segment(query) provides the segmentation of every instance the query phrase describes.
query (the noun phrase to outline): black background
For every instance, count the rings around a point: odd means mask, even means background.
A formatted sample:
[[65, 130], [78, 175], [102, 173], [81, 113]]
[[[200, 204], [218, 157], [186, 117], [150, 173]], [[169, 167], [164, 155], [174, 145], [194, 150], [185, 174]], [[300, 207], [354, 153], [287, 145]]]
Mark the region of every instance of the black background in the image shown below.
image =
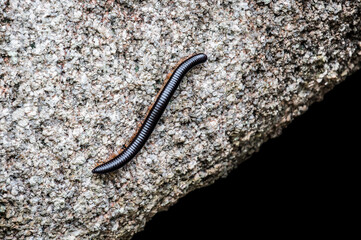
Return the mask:
[[251, 235], [255, 237], [261, 235], [283, 237], [302, 236], [306, 237], [325, 236], [335, 236], [340, 234], [343, 238], [359, 227], [358, 223], [360, 216], [357, 210], [360, 204], [360, 200], [357, 196], [360, 191], [360, 179], [359, 174], [361, 123], [360, 119], [361, 71], [359, 71], [327, 93], [323, 101], [312, 105], [306, 113], [296, 119], [285, 129], [280, 137], [270, 140], [262, 146], [260, 152], [254, 154], [252, 158], [243, 163], [225, 179], [220, 179], [210, 186], [190, 193], [167, 211], [159, 213], [146, 225], [145, 230], [135, 235], [133, 240], [150, 239], [236, 239]]

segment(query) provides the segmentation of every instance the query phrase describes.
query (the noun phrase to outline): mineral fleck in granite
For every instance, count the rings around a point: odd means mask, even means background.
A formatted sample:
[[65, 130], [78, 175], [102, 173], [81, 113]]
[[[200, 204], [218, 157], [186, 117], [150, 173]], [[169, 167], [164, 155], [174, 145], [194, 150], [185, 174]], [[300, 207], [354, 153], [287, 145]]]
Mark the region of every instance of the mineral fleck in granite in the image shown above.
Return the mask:
[[[0, 0], [0, 239], [130, 239], [158, 211], [166, 209], [187, 193], [225, 176], [253, 153], [268, 139], [279, 135], [284, 127], [334, 86], [360, 67], [361, 53], [361, 0], [329, 1], [262, 0], [214, 1], [131, 1], [78, 1], [74, 0], [54, 1]], [[153, 101], [167, 74], [179, 59], [201, 51], [208, 55], [207, 63], [192, 70], [182, 82], [145, 147], [127, 166], [113, 173], [101, 176], [90, 173], [96, 163], [118, 150], [127, 142]]]

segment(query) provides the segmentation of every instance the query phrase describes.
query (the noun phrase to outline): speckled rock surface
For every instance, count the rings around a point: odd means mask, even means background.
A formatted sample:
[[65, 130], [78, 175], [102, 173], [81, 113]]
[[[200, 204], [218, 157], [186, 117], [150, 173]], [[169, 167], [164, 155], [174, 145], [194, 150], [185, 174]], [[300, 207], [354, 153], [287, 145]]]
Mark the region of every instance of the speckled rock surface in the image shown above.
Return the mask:
[[[0, 0], [0, 239], [22, 238], [43, 239], [131, 238], [155, 213], [168, 207], [190, 191], [208, 184], [223, 176], [252, 154], [269, 138], [279, 135], [282, 129], [295, 117], [306, 111], [307, 107], [360, 66], [361, 48], [360, 1], [334, 1], [328, 4], [323, 1], [264, 0], [222, 1], [78, 1], [74, 0], [54, 1], [32, 1]], [[113, 151], [117, 151], [128, 139], [152, 102], [168, 71], [180, 58], [198, 52], [205, 52], [210, 59], [207, 63], [191, 71], [184, 80], [145, 147], [128, 166], [112, 174], [96, 176], [90, 173], [96, 162], [105, 158]]]

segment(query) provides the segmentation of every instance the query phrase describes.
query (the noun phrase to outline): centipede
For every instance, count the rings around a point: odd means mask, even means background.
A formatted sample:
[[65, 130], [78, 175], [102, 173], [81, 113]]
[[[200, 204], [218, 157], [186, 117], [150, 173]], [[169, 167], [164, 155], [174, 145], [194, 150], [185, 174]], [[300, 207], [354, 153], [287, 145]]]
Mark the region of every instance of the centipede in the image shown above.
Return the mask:
[[124, 166], [136, 156], [141, 150], [149, 138], [166, 108], [174, 93], [185, 75], [195, 66], [207, 61], [207, 55], [203, 53], [199, 53], [181, 59], [165, 78], [163, 85], [156, 96], [154, 103], [150, 105], [143, 121], [138, 126], [135, 132], [128, 142], [128, 143], [124, 145], [121, 151], [117, 154], [113, 154], [110, 158], [96, 166], [92, 171], [93, 173], [100, 174], [108, 173], [116, 170]]

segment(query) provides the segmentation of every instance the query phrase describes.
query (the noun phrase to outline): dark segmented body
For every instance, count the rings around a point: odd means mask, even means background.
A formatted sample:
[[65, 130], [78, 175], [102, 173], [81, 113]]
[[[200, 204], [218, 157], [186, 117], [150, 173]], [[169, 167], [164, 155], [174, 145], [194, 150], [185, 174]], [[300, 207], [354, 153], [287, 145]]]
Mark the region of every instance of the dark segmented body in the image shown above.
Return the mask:
[[133, 158], [141, 149], [144, 145], [151, 134], [175, 91], [185, 74], [193, 67], [201, 63], [203, 63], [207, 60], [207, 56], [205, 54], [201, 53], [189, 57], [184, 60], [182, 60], [166, 79], [165, 84], [158, 94], [154, 104], [150, 108], [147, 114], [145, 119], [140, 127], [124, 150], [120, 154], [109, 161], [94, 168], [92, 172], [95, 173], [107, 173], [118, 169], [123, 166]]

